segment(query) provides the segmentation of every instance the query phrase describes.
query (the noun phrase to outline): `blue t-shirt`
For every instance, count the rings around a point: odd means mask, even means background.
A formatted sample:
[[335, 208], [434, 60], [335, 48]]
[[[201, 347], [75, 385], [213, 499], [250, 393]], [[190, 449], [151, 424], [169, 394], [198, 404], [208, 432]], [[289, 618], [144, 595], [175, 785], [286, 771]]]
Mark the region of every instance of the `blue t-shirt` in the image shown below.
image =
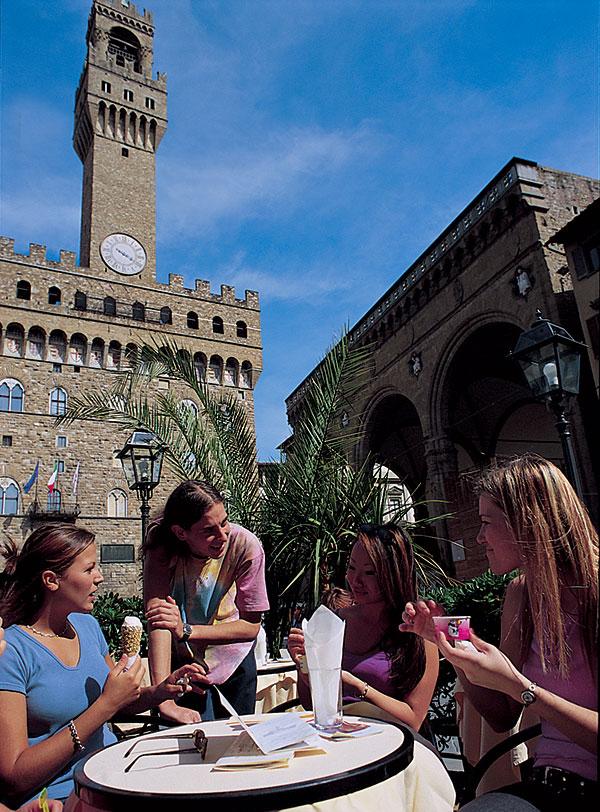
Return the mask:
[[[109, 670], [105, 658], [109, 648], [97, 620], [89, 614], [71, 614], [68, 619], [79, 636], [80, 656], [77, 666], [67, 666], [41, 642], [14, 624], [5, 631], [7, 645], [4, 655], [0, 657], [0, 690], [12, 691], [24, 694], [26, 698], [28, 742], [32, 746], [50, 737], [87, 709], [101, 695]], [[96, 750], [114, 742], [116, 738], [106, 724], [92, 733], [85, 744], [85, 753], [73, 755], [73, 759], [56, 775], [43, 781], [35, 792], [17, 801], [21, 804], [37, 796], [43, 787], [47, 785], [49, 798], [65, 799], [74, 789], [73, 774], [83, 757]]]

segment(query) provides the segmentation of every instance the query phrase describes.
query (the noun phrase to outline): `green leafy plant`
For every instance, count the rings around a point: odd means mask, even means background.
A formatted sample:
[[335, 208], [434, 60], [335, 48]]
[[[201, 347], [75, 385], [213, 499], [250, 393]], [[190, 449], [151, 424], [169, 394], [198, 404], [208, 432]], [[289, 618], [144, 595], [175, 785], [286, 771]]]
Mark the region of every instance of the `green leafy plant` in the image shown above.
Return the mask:
[[[245, 406], [225, 390], [208, 387], [190, 353], [170, 340], [159, 339], [128, 358], [129, 368], [122, 372], [109, 392], [88, 391], [71, 397], [68, 410], [57, 422], [67, 424], [80, 419], [104, 419], [129, 430], [141, 426], [153, 432], [168, 448], [164, 462], [180, 480], [195, 478], [208, 480], [226, 495], [229, 517], [258, 535], [265, 549], [271, 610], [265, 618], [270, 644], [276, 651], [298, 604], [308, 613], [318, 603], [323, 592], [341, 580], [349, 548], [360, 523], [382, 523], [385, 509], [385, 477], [373, 475], [373, 461], [368, 459], [360, 466], [349, 465], [350, 451], [360, 437], [360, 428], [340, 427], [339, 415], [371, 375], [371, 356], [369, 348], [352, 349], [344, 334], [326, 354], [305, 389], [284, 460], [270, 463], [266, 474], [260, 479], [253, 431]], [[427, 550], [415, 544], [421, 583], [443, 583], [446, 577]], [[198, 415], [180, 402], [191, 396], [199, 406]], [[168, 392], [160, 389], [157, 382], [166, 376], [173, 382]], [[386, 519], [407, 523], [401, 511]], [[361, 425], [357, 415], [353, 425]]]
[[127, 616], [135, 616], [139, 618], [144, 626], [140, 652], [140, 656], [146, 657], [148, 646], [145, 624], [143, 600], [138, 596], [124, 597], [112, 591], [98, 595], [95, 601], [92, 613], [99, 623], [108, 644], [111, 655], [120, 655], [120, 630], [123, 620]]
[[489, 570], [484, 573], [467, 581], [439, 587], [428, 592], [427, 597], [443, 605], [447, 614], [471, 615], [471, 624], [477, 634], [487, 642], [497, 645], [500, 641], [500, 626], [502, 606], [506, 589], [509, 582], [516, 576], [515, 572], [503, 575], [495, 575]]

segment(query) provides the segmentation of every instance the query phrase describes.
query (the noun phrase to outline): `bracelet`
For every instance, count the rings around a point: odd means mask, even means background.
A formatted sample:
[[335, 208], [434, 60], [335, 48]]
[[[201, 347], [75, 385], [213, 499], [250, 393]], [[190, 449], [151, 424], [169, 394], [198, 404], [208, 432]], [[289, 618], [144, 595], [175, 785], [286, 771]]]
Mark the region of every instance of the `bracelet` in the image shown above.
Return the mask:
[[69, 729], [73, 744], [74, 752], [81, 752], [85, 750], [85, 748], [80, 739], [77, 729], [73, 720], [68, 722], [68, 729]]
[[370, 687], [367, 682], [364, 682], [363, 687], [359, 694], [358, 693], [357, 698], [360, 700], [364, 700], [367, 696]]

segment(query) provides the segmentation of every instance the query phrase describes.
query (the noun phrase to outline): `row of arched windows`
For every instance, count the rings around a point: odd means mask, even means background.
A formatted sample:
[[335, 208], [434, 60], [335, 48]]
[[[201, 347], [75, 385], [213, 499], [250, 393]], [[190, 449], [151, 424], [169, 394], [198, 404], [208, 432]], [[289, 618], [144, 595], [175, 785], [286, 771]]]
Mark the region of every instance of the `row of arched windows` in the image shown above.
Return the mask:
[[114, 138], [141, 148], [154, 151], [156, 147], [156, 133], [157, 125], [155, 119], [149, 119], [143, 115], [138, 115], [134, 112], [123, 108], [117, 109], [116, 105], [107, 105], [103, 100], [98, 103], [98, 110], [96, 126], [96, 131], [100, 134], [110, 138]]
[[[1, 477], [0, 482], [0, 515], [18, 515], [21, 504], [21, 495], [18, 483], [10, 477]], [[114, 518], [126, 518], [128, 514], [128, 500], [126, 492], [119, 488], [115, 488], [108, 493], [106, 504], [106, 516]], [[47, 494], [46, 508], [47, 512], [59, 512], [62, 508], [62, 492], [56, 487], [52, 492]]]
[[[119, 315], [127, 315], [138, 321], [145, 321], [147, 317], [147, 306], [140, 302], [135, 302], [125, 307], [130, 308], [128, 315], [124, 312], [124, 306], [121, 304]], [[18, 280], [16, 287], [16, 298], [29, 301], [31, 297], [31, 283], [26, 280]], [[104, 315], [117, 316], [117, 302], [113, 297], [107, 296], [102, 301], [102, 311]], [[81, 291], [77, 291], [74, 296], [74, 309], [85, 312], [88, 308], [88, 299], [87, 294]], [[63, 302], [60, 288], [52, 285], [48, 290], [48, 304], [59, 305]], [[164, 306], [159, 310], [159, 323], [164, 324], [173, 324], [173, 316], [171, 308]], [[187, 329], [199, 330], [199, 317], [196, 311], [188, 311], [186, 318]], [[213, 316], [212, 321], [212, 331], [216, 334], [224, 334], [224, 320], [219, 316]], [[248, 338], [248, 333], [247, 323], [239, 319], [236, 323], [236, 338]]]
[[[48, 337], [43, 329], [38, 327], [30, 327], [26, 338], [23, 326], [17, 323], [12, 323], [7, 326], [3, 340], [0, 326], [0, 344], [4, 355], [11, 357], [24, 357], [36, 360], [46, 360], [58, 364], [67, 363], [76, 366], [85, 366], [115, 370], [126, 368], [136, 362], [139, 350], [136, 344], [130, 343], [124, 346], [114, 339], [107, 344], [102, 338], [95, 338], [90, 342], [82, 333], [74, 333], [69, 340], [62, 330], [53, 330]], [[198, 379], [216, 384], [246, 388], [252, 388], [252, 364], [248, 361], [243, 361], [241, 366], [237, 359], [230, 357], [225, 360], [220, 356], [215, 354], [208, 358], [204, 353], [198, 352], [192, 357]], [[180, 352], [190, 355], [185, 349]], [[8, 412], [14, 409], [3, 409]]]

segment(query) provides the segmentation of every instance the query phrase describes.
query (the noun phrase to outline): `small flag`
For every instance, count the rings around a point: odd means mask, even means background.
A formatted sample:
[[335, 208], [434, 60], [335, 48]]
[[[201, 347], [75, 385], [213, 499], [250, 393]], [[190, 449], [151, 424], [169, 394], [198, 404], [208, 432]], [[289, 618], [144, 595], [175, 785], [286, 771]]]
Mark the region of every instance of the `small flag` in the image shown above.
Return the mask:
[[49, 479], [47, 484], [48, 488], [50, 494], [52, 494], [55, 488], [56, 483], [58, 474], [58, 462], [55, 462], [53, 472]]
[[73, 497], [76, 497], [77, 493], [79, 477], [80, 466], [80, 462], [78, 461], [73, 475], [72, 482], [72, 493]]
[[31, 476], [27, 482], [23, 487], [24, 491], [27, 495], [37, 480], [39, 468], [39, 460], [35, 467], [34, 471]]

